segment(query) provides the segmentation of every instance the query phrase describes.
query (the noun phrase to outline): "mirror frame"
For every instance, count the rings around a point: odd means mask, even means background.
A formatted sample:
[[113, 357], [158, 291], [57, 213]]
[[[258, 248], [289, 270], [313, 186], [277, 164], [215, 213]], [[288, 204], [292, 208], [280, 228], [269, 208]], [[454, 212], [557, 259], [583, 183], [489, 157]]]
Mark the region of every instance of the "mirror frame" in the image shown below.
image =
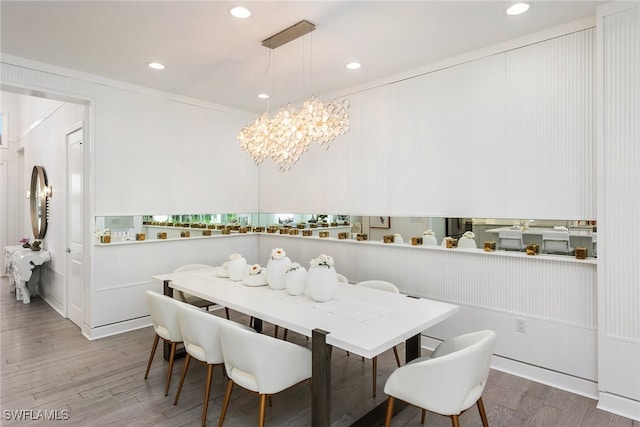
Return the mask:
[[47, 211], [47, 195], [46, 190], [48, 186], [47, 176], [44, 167], [36, 165], [32, 168], [30, 191], [30, 210], [32, 230], [35, 238], [38, 239], [43, 239], [46, 234], [48, 224]]

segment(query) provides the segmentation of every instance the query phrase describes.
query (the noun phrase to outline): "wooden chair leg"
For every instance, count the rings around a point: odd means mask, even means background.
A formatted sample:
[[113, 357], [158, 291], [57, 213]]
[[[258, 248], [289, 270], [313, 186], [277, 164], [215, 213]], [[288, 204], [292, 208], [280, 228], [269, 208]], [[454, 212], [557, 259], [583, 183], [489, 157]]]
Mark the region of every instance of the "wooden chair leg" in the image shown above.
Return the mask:
[[154, 339], [154, 340], [146, 369], [145, 376], [144, 374], [144, 379], [147, 379], [157, 347], [159, 341], [159, 337], [156, 333]]
[[391, 419], [393, 415], [394, 398], [393, 396], [389, 396], [388, 400], [384, 426], [386, 427], [390, 427]]
[[205, 388], [205, 393], [203, 409], [202, 418], [202, 427], [205, 427], [209, 400], [210, 396], [210, 392], [212, 381], [214, 365], [208, 363], [207, 368], [208, 368], [207, 373], [207, 378]]
[[275, 325], [275, 329], [274, 336], [276, 338], [278, 337], [279, 327], [278, 325]]
[[265, 423], [266, 408], [267, 396], [266, 394], [261, 394], [260, 396], [260, 400], [259, 421], [259, 427], [264, 427]]
[[488, 421], [485, 410], [483, 402], [481, 396], [477, 402], [477, 406], [480, 413], [481, 418], [483, 426], [484, 427], [489, 427]]
[[230, 319], [229, 308], [227, 307], [225, 307], [225, 311], [226, 319], [230, 320], [228, 319]]
[[426, 412], [428, 412], [424, 409], [422, 409], [421, 420], [421, 424], [424, 424], [426, 416]]
[[286, 341], [288, 336], [288, 329], [285, 329], [284, 331], [283, 340]]
[[170, 353], [169, 364], [167, 374], [167, 378], [165, 387], [165, 391], [164, 395], [167, 397], [170, 384], [172, 371], [175, 358], [176, 349], [177, 343], [175, 342], [171, 342], [171, 348]]
[[173, 405], [177, 405], [183, 384], [189, 365], [191, 357], [189, 353], [186, 353], [185, 358], [183, 369], [176, 394], [176, 396], [174, 400]]
[[218, 427], [222, 427], [223, 423], [229, 404], [233, 386], [233, 381], [229, 378], [227, 382], [227, 384], [225, 396], [222, 409], [221, 410]]
[[374, 399], [376, 397], [377, 379], [377, 356], [372, 359], [372, 367], [373, 387], [373, 395]]
[[452, 425], [452, 427], [459, 427], [459, 419], [458, 415], [451, 415]]
[[395, 346], [394, 345], [393, 350], [397, 365], [399, 368], [401, 365], [401, 364], [397, 348], [397, 346]]

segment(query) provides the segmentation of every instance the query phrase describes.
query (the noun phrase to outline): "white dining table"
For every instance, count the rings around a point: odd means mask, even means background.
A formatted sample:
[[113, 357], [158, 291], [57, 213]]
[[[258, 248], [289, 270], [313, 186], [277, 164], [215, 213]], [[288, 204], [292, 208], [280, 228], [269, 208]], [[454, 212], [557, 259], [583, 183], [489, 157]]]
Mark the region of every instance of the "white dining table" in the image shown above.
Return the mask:
[[[294, 296], [288, 294], [286, 290], [275, 290], [267, 286], [247, 286], [241, 281], [232, 281], [225, 277], [221, 266], [153, 276], [153, 280], [164, 283], [164, 293], [171, 295], [174, 289], [199, 297], [312, 338], [313, 370], [312, 393], [312, 426], [327, 426], [331, 425], [330, 408], [330, 349], [334, 346], [367, 358], [372, 358], [401, 343], [406, 342], [406, 361], [420, 356], [420, 335], [424, 331], [460, 311], [457, 305], [421, 298], [416, 298], [353, 285], [339, 283], [335, 298], [326, 302], [315, 302], [306, 295]], [[372, 421], [369, 417], [353, 425], [366, 425]]]

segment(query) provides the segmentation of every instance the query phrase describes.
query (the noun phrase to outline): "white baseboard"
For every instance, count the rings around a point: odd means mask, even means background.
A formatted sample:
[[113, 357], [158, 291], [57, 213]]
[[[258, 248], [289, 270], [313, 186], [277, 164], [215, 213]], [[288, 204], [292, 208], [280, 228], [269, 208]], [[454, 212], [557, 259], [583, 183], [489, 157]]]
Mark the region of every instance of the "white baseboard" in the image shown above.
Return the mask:
[[138, 318], [99, 327], [83, 330], [85, 337], [91, 340], [103, 338], [114, 335], [150, 326], [153, 325], [149, 316]]
[[604, 392], [600, 392], [598, 401], [597, 408], [618, 415], [640, 422], [640, 402], [638, 401], [619, 396]]
[[[500, 371], [566, 391], [593, 399], [598, 401], [598, 394], [597, 383], [587, 380], [536, 366], [494, 355], [492, 359], [491, 368]], [[422, 335], [422, 347], [432, 351], [440, 342], [432, 338]]]

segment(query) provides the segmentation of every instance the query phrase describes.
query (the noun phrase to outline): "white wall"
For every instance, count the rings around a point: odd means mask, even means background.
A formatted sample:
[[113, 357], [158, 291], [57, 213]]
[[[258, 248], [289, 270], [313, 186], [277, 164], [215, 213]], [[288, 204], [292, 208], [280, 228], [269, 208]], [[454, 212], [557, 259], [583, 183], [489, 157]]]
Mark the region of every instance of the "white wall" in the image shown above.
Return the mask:
[[599, 101], [598, 174], [600, 181], [598, 192], [598, 250], [600, 262], [598, 272], [599, 293], [598, 298], [598, 370], [599, 408], [623, 414], [640, 420], [640, 268], [638, 264], [640, 249], [640, 230], [637, 225], [640, 221], [640, 152], [637, 147], [640, 136], [640, 45], [640, 5], [636, 3], [612, 3], [599, 9]]

